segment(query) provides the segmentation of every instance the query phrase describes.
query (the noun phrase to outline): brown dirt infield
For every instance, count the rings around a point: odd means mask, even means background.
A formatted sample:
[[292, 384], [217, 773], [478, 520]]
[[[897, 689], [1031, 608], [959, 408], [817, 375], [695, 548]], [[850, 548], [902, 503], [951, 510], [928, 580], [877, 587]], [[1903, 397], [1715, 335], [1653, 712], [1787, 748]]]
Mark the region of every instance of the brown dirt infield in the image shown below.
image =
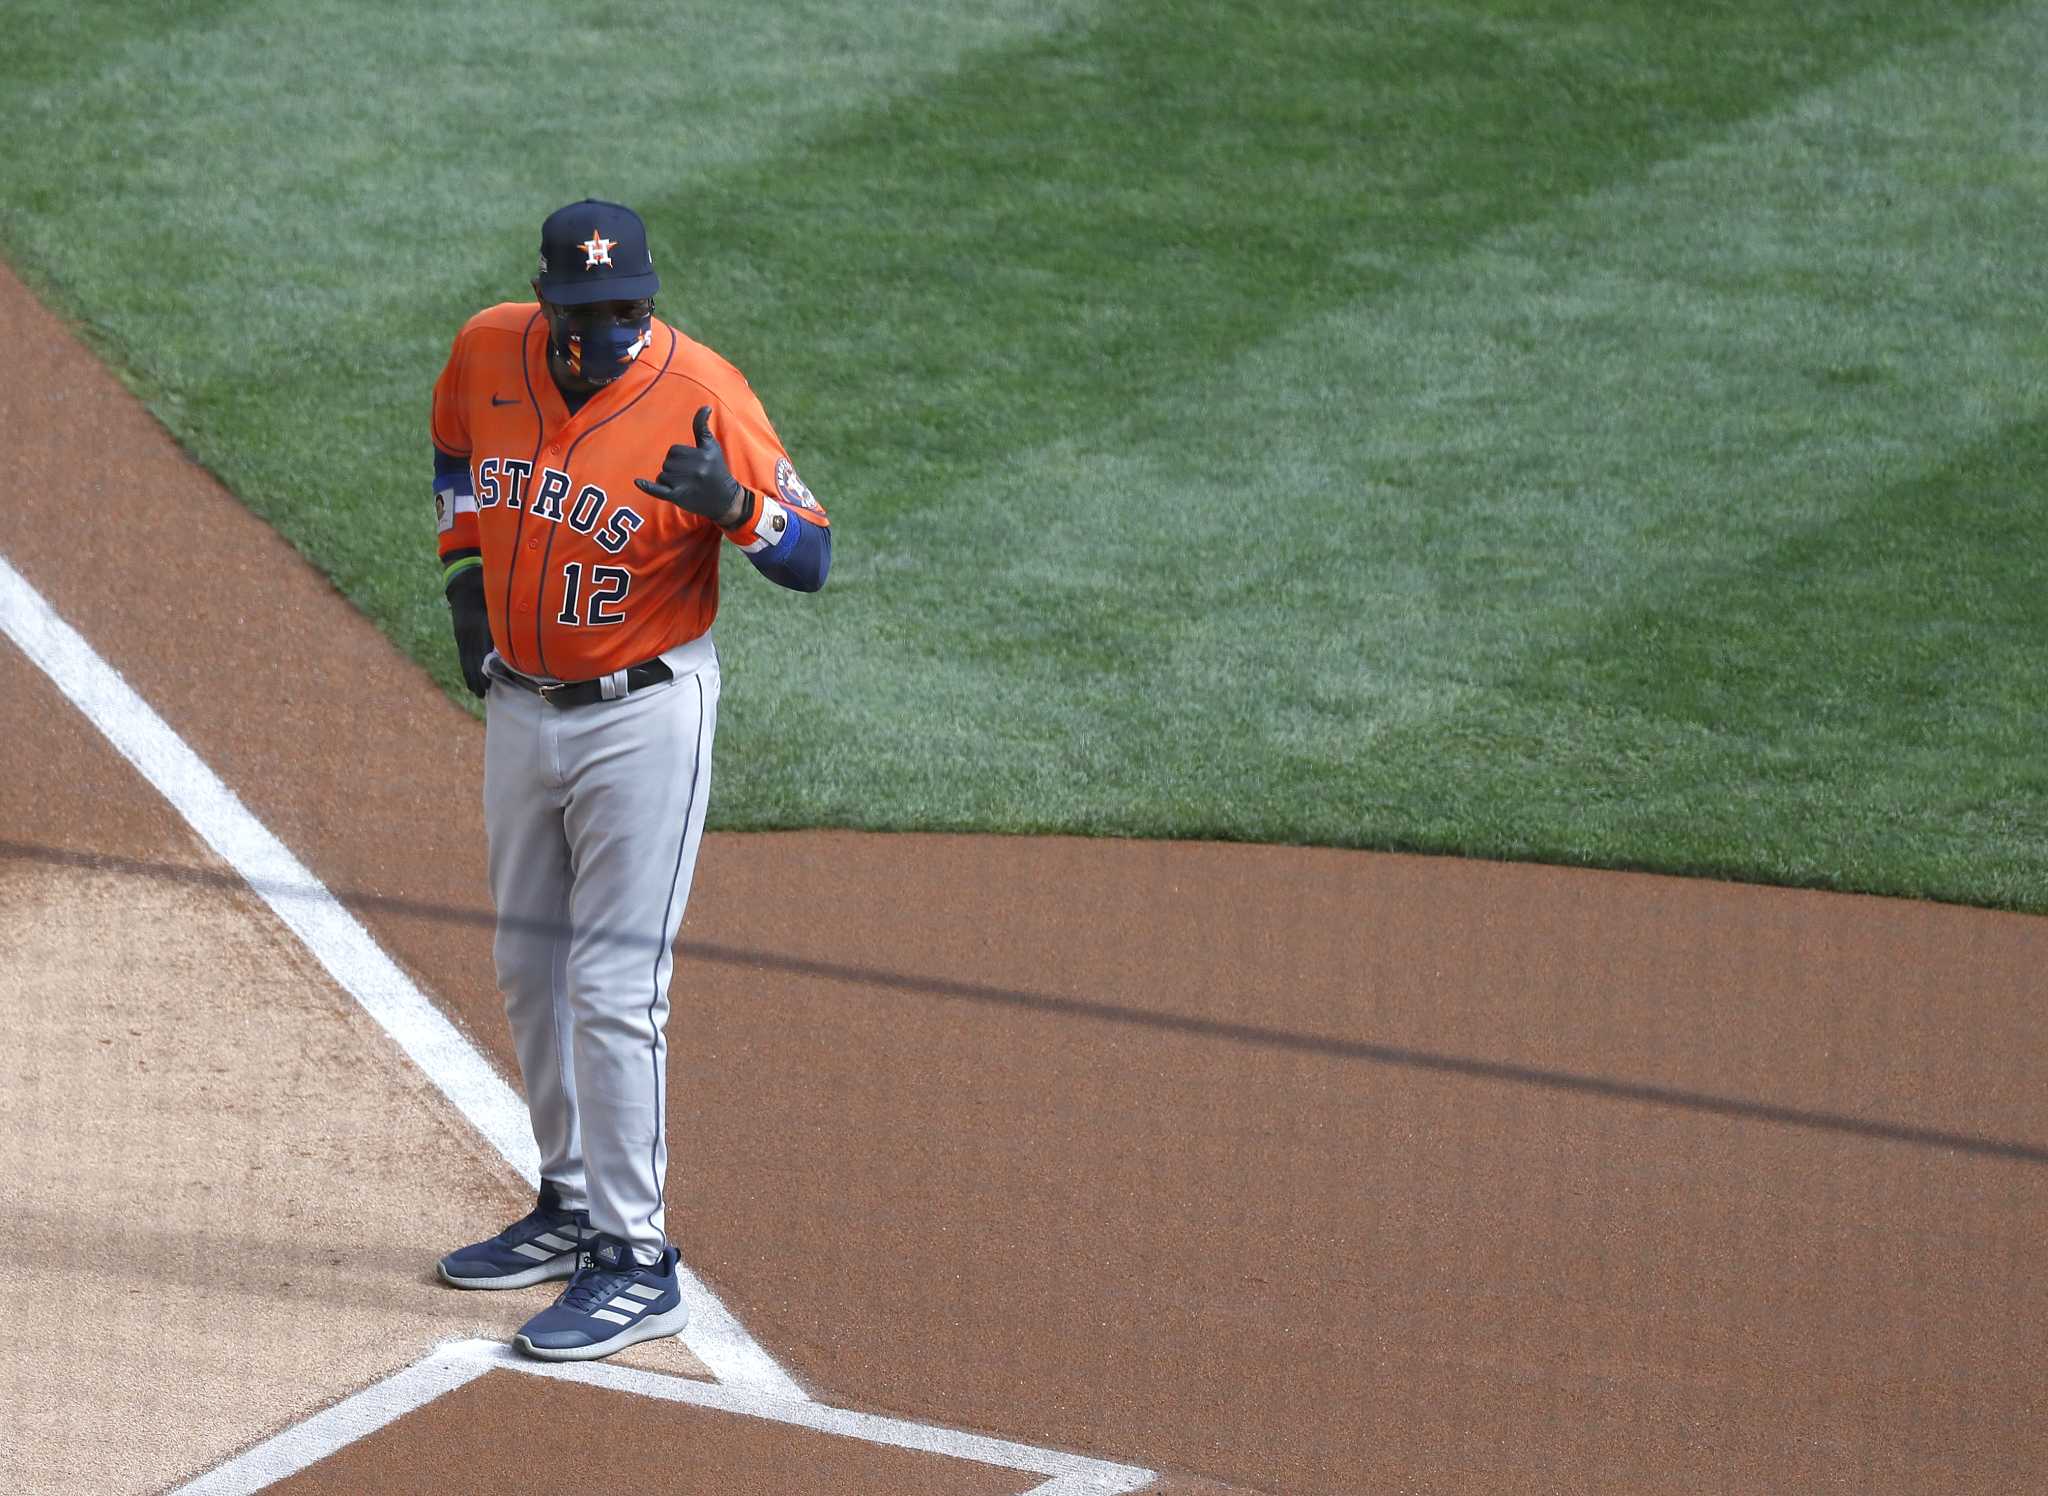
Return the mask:
[[[2023, 1491], [2048, 1455], [2036, 1404], [2048, 1361], [2048, 1110], [2038, 1012], [2048, 921], [1917, 904], [1542, 868], [1252, 847], [803, 833], [709, 838], [683, 940], [673, 1025], [671, 1225], [686, 1256], [781, 1362], [825, 1401], [1155, 1466], [1172, 1492]], [[0, 333], [49, 375], [0, 387], [0, 414], [24, 439], [15, 500], [0, 513], [0, 548], [511, 1075], [491, 976], [477, 776], [482, 735], [318, 576], [193, 465], [11, 277], [0, 275]], [[867, 1489], [877, 1455], [789, 1438], [746, 1456], [712, 1418], [499, 1374], [333, 1459], [405, 1490], [428, 1465], [408, 1427], [487, 1457], [557, 1427], [571, 1456], [594, 1418], [620, 1443], [730, 1472], [726, 1489]], [[0, 828], [0, 889], [79, 873], [141, 885], [175, 878], [188, 853], [140, 782], [104, 792], [84, 783], [62, 834], [12, 809]], [[51, 706], [12, 714], [17, 756], [53, 751], [75, 727]], [[797, 889], [816, 916], [798, 928], [762, 920], [772, 894]], [[447, 1242], [386, 1220], [379, 1238], [428, 1262]], [[423, 1136], [420, 1169], [440, 1168], [456, 1144]]]

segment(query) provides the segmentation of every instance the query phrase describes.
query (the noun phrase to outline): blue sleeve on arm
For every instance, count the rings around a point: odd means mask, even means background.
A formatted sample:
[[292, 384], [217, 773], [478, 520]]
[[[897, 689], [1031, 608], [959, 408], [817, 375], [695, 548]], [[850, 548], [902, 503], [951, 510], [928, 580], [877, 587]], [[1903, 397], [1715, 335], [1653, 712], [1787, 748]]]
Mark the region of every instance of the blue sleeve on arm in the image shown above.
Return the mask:
[[[468, 459], [448, 454], [436, 446], [434, 450], [434, 472], [433, 489], [439, 503], [446, 504], [448, 517], [461, 508], [474, 509], [475, 494]], [[457, 505], [457, 498], [468, 500], [467, 504]]]
[[748, 558], [762, 575], [781, 586], [803, 592], [817, 592], [825, 583], [831, 560], [830, 529], [803, 520], [794, 509], [789, 509], [789, 527], [777, 545], [747, 554]]

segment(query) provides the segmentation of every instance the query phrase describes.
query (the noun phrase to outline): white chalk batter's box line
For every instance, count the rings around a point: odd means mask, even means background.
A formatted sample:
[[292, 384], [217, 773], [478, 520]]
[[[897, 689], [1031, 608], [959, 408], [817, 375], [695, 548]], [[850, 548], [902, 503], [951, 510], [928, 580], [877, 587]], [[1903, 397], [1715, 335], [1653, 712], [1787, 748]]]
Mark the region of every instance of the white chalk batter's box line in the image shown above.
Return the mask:
[[830, 1407], [820, 1403], [593, 1362], [536, 1363], [491, 1340], [465, 1340], [444, 1344], [427, 1358], [286, 1431], [178, 1489], [174, 1496], [246, 1496], [305, 1468], [490, 1371], [497, 1370], [566, 1381], [754, 1418], [883, 1446], [948, 1457], [1048, 1477], [1019, 1496], [1103, 1496], [1134, 1491], [1154, 1479], [1151, 1471], [939, 1427]]
[[[522, 1099], [313, 874], [280, 842], [138, 693], [0, 555], [0, 632], [4, 632], [241, 878], [532, 1190], [538, 1186], [538, 1158]], [[605, 1365], [539, 1366], [492, 1342], [461, 1341], [296, 1426], [181, 1489], [192, 1492], [256, 1490], [495, 1366], [680, 1401], [898, 1447], [920, 1449], [1051, 1476], [1028, 1496], [1132, 1491], [1154, 1479], [1149, 1470], [815, 1404], [685, 1263], [677, 1269], [691, 1317], [682, 1340], [716, 1378], [717, 1386]], [[297, 1464], [259, 1478], [228, 1478], [267, 1451], [318, 1449]]]

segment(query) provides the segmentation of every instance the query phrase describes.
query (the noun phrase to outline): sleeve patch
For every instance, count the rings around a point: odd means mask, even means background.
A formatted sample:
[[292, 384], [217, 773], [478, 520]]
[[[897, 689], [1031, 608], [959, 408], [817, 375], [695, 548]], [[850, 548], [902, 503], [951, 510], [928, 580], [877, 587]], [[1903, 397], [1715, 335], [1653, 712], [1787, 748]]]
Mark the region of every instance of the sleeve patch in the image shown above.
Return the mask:
[[819, 511], [819, 506], [811, 492], [800, 478], [787, 458], [778, 458], [775, 467], [775, 480], [778, 494], [785, 503], [810, 511]]
[[469, 472], [466, 466], [456, 473], [437, 474], [434, 489], [435, 512], [438, 533], [445, 534], [454, 529], [458, 515], [465, 513], [476, 514], [477, 506]]
[[762, 500], [762, 512], [757, 516], [754, 529], [755, 539], [740, 546], [744, 552], [751, 555], [774, 551], [782, 546], [795, 526], [795, 522], [785, 509], [773, 499], [763, 495]]

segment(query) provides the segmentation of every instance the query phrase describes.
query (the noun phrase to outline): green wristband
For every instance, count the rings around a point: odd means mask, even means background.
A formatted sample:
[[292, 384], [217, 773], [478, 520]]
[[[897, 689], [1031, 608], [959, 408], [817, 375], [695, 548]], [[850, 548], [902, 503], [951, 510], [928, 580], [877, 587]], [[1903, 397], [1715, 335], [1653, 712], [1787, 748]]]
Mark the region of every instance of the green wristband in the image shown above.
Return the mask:
[[459, 559], [447, 566], [443, 573], [443, 591], [464, 571], [472, 567], [481, 567], [483, 563], [480, 556], [467, 556]]

